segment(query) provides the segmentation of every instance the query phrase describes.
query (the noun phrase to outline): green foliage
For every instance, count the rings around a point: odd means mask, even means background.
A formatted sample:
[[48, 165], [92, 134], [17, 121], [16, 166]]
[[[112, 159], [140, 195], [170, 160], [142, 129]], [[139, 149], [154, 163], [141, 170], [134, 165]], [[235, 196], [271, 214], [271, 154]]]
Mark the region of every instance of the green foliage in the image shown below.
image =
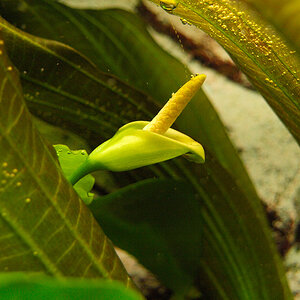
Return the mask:
[[[279, 34], [252, 11], [238, 1], [221, 0], [217, 0], [213, 2], [200, 0], [181, 0], [172, 12], [182, 17], [198, 27], [202, 29], [219, 42], [231, 56], [235, 62], [247, 76], [255, 88], [259, 91], [299, 143], [300, 141], [300, 90], [299, 79], [300, 61], [294, 50], [284, 43]], [[159, 5], [160, 0], [151, 0]]]
[[[72, 9], [50, 0], [0, 0], [2, 16], [20, 28], [26, 23], [26, 32], [49, 39], [57, 40], [73, 47], [92, 60], [100, 70], [114, 74], [146, 94], [130, 89], [116, 78], [99, 72], [86, 61], [79, 59], [72, 49], [61, 44], [50, 47], [61, 55], [50, 57], [49, 52], [44, 46], [50, 43], [24, 34], [27, 38], [22, 41], [15, 28], [2, 25], [8, 41], [8, 49], [11, 58], [20, 71], [26, 100], [32, 112], [49, 122], [66, 127], [80, 135], [95, 147], [112, 136], [118, 128], [130, 121], [143, 120], [151, 120], [161, 107], [178, 88], [188, 80], [190, 72], [184, 65], [171, 56], [155, 43], [141, 20], [134, 14], [120, 10], [82, 10]], [[236, 180], [241, 189], [245, 190], [247, 194], [256, 196], [251, 181], [226, 133], [223, 125], [206, 95], [201, 90], [186, 108], [176, 122], [176, 127], [204, 145], [212, 153], [217, 157], [220, 163]], [[21, 12], [18, 8], [20, 4], [25, 9]], [[41, 75], [46, 83], [40, 82]], [[45, 51], [41, 53], [41, 43]], [[156, 170], [154, 175], [162, 174]]]
[[[69, 130], [85, 139], [90, 146], [94, 147], [111, 138], [118, 128], [131, 121], [152, 119], [164, 102], [187, 80], [185, 67], [158, 46], [150, 36], [141, 20], [132, 13], [119, 10], [89, 11], [71, 9], [52, 0], [0, 0], [1, 15], [0, 26], [6, 49], [1, 44], [0, 69], [1, 88], [0, 109], [0, 213], [0, 270], [4, 272], [14, 271], [41, 272], [58, 277], [101, 277], [123, 281], [129, 288], [134, 286], [116, 255], [110, 242], [99, 227], [99, 223], [114, 242], [134, 255], [180, 297], [189, 294], [193, 286], [203, 294], [204, 299], [291, 299], [282, 264], [274, 246], [261, 205], [251, 182], [217, 114], [203, 92], [199, 93], [176, 123], [176, 128], [201, 142], [207, 154], [206, 163], [201, 166], [179, 159], [135, 171], [112, 174], [119, 186], [130, 185], [95, 201], [87, 209], [62, 174], [52, 147], [48, 145], [36, 130], [24, 103], [17, 73], [6, 56], [5, 50], [20, 73], [25, 99], [31, 112], [46, 121]], [[280, 38], [247, 7], [232, 1], [218, 0], [211, 2], [181, 0], [172, 12], [179, 15], [208, 32], [222, 44], [299, 141], [299, 87], [297, 83], [299, 68], [298, 58]], [[28, 284], [21, 278], [19, 287], [24, 291], [38, 284], [42, 294], [50, 285], [53, 293], [74, 292], [74, 283], [68, 280], [63, 283], [30, 280]], [[86, 155], [76, 154], [68, 161], [68, 148], [63, 148], [64, 160], [59, 157], [62, 169], [67, 177], [86, 159]], [[89, 194], [93, 181], [90, 176], [83, 185], [79, 182], [75, 189], [82, 199], [90, 201]], [[108, 299], [122, 293], [121, 299], [135, 299], [132, 293], [118, 288]], [[81, 287], [97, 292], [91, 286], [86, 280]], [[82, 289], [78, 285], [75, 292], [80, 300]], [[97, 288], [111, 290], [107, 282]], [[154, 176], [160, 179], [135, 182]], [[98, 222], [91, 216], [91, 208]], [[5, 283], [4, 277], [0, 277], [0, 282]]]
[[260, 13], [266, 17], [268, 21], [272, 24], [280, 31], [281, 31], [285, 38], [290, 42], [291, 46], [297, 48], [297, 54], [295, 54], [299, 56], [300, 44], [300, 38], [299, 34], [300, 26], [300, 2], [297, 0], [287, 0], [283, 1], [279, 0], [243, 0], [243, 1], [253, 5]]
[[[87, 152], [84, 150], [70, 150], [68, 146], [64, 145], [54, 145], [54, 148], [56, 151], [60, 165], [64, 174], [67, 179], [87, 160], [88, 156]], [[94, 195], [91, 191], [94, 185], [95, 179], [90, 173], [82, 178], [73, 186], [75, 190], [80, 197], [87, 205], [91, 203], [93, 199]]]
[[125, 288], [125, 286], [114, 281], [113, 282], [101, 280], [80, 280], [76, 279], [60, 280], [34, 274], [14, 273], [8, 274], [3, 272], [0, 276], [0, 298], [7, 300], [76, 300], [84, 299], [103, 300], [113, 299], [132, 300], [139, 300], [144, 299], [134, 291]]
[[1, 178], [0, 201], [0, 231], [1, 235], [0, 242], [1, 255], [0, 266], [0, 271], [19, 271], [42, 272], [58, 277], [67, 276], [72, 276], [92, 278], [101, 277], [120, 280], [129, 285], [132, 284], [111, 244], [87, 209], [63, 176], [58, 165], [55, 153], [52, 148], [47, 145], [36, 129], [32, 122], [31, 116], [26, 107], [23, 98], [17, 72], [6, 55], [4, 47], [0, 42], [0, 79], [1, 85], [0, 106], [0, 158]]
[[[115, 244], [133, 254], [140, 262], [159, 276], [163, 283], [179, 294], [186, 294], [192, 288], [194, 279], [201, 266], [201, 259], [203, 243], [203, 230], [205, 225], [202, 219], [201, 206], [193, 191], [193, 187], [187, 182], [162, 179], [149, 179], [132, 185], [103, 197], [97, 199], [89, 206], [92, 212], [107, 234], [112, 237]], [[188, 215], [189, 222], [185, 221]], [[133, 243], [136, 239], [139, 243]]]

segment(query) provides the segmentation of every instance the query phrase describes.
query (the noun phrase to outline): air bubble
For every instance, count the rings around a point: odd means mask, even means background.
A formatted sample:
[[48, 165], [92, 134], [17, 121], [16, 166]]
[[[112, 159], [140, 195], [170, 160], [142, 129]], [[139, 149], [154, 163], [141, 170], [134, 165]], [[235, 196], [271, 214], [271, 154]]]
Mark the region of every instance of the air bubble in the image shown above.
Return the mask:
[[193, 24], [191, 23], [185, 19], [184, 18], [180, 18], [180, 20], [183, 25], [187, 25], [191, 26]]
[[171, 13], [172, 13], [175, 8], [176, 10], [177, 5], [178, 5], [177, 1], [171, 0], [169, 1], [160, 1], [160, 5], [166, 12]]

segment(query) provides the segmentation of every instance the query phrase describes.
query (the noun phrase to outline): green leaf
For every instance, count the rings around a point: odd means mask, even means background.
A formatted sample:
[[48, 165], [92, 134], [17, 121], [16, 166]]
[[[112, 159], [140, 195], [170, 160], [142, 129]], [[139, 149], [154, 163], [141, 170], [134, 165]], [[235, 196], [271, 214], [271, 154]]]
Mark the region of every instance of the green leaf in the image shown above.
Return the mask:
[[97, 146], [115, 133], [116, 129], [133, 119], [142, 119], [146, 116], [150, 119], [158, 109], [153, 100], [119, 80], [114, 76], [100, 72], [93, 63], [69, 46], [53, 41], [41, 39], [24, 33], [1, 19], [0, 24], [10, 57], [17, 66], [23, 79], [24, 95], [30, 109], [37, 115], [49, 122], [57, 125], [61, 125], [65, 128], [70, 128], [84, 138], [88, 140], [93, 146]]
[[[176, 290], [176, 274], [167, 278], [165, 273], [148, 257], [142, 253], [143, 243], [135, 243], [144, 239], [143, 234], [150, 236], [151, 242], [146, 245], [144, 251], [162, 251], [166, 253], [164, 242], [172, 246], [168, 247], [169, 257], [174, 257], [180, 267], [184, 269], [183, 273], [190, 276], [194, 275], [194, 283], [208, 299], [292, 299], [286, 281], [279, 257], [275, 251], [262, 211], [257, 209], [253, 212], [254, 206], [233, 182], [228, 173], [217, 164], [211, 157], [207, 157], [206, 163], [201, 165], [197, 171], [199, 178], [195, 179], [189, 171], [185, 172], [185, 178], [189, 183], [177, 183], [176, 188], [172, 189], [175, 183], [162, 181], [157, 183], [147, 182], [138, 184], [94, 201], [91, 205], [91, 209], [100, 223], [113, 241], [138, 257], [140, 261], [148, 267], [170, 286]], [[190, 230], [189, 242], [186, 241], [180, 230]], [[177, 288], [188, 287], [188, 276]], [[200, 252], [195, 251], [193, 243], [201, 244]], [[174, 269], [174, 263], [165, 260], [164, 264]], [[194, 196], [200, 204], [200, 212], [193, 200]], [[185, 207], [185, 215], [178, 212], [181, 207]], [[187, 250], [195, 252], [185, 256]], [[203, 240], [194, 241], [201, 235]], [[170, 204], [170, 199], [174, 200], [175, 204]], [[198, 225], [194, 222], [198, 215]], [[176, 246], [172, 244], [177, 241]]]
[[299, 56], [300, 56], [300, 37], [299, 33], [300, 29], [300, 2], [297, 0], [287, 0], [283, 1], [279, 0], [243, 0], [243, 1], [253, 5], [258, 10], [260, 14], [266, 17], [268, 21], [276, 27], [280, 31], [281, 31], [290, 43], [290, 44], [296, 48]]
[[100, 277], [122, 280], [128, 286], [133, 285], [111, 244], [89, 211], [65, 179], [60, 171], [53, 148], [47, 145], [34, 126], [30, 114], [25, 106], [17, 72], [8, 59], [5, 53], [2, 39], [0, 45], [0, 91], [0, 184], [0, 249], [1, 253], [0, 266], [0, 271], [20, 271], [43, 272], [57, 277], [68, 276], [95, 278]]
[[[207, 108], [207, 102], [202, 100], [195, 102], [191, 112], [185, 117], [186, 123], [179, 123], [182, 131], [189, 133], [183, 126], [190, 126], [193, 137], [204, 132], [209, 142], [218, 153], [217, 157], [226, 167], [227, 171], [208, 153], [206, 164], [200, 167], [177, 160], [150, 168], [155, 176], [181, 178], [189, 181], [193, 186], [193, 192], [197, 194], [203, 210], [202, 216], [205, 224], [203, 238], [205, 242], [201, 262], [201, 268], [196, 278], [206, 297], [212, 299], [289, 299], [290, 295], [282, 265], [271, 239], [264, 215], [258, 198], [243, 170], [235, 165], [241, 166], [235, 155], [231, 156], [233, 147], [222, 147], [224, 136], [220, 130], [213, 131], [215, 123], [220, 125]], [[132, 119], [151, 119], [158, 110], [153, 101], [112, 77], [101, 73], [91, 64], [72, 49], [63, 45], [43, 40], [24, 34], [2, 21], [2, 30], [5, 35], [11, 56], [21, 72], [26, 71], [23, 75], [28, 101], [36, 113], [54, 123], [62, 123], [71, 130], [86, 138], [90, 144], [97, 145], [104, 139], [110, 138], [119, 126], [118, 122], [126, 123]], [[169, 64], [162, 69], [157, 68], [152, 77], [156, 74], [157, 84], [162, 81], [167, 86], [169, 78], [181, 76], [176, 72], [178, 63], [165, 54], [147, 52], [147, 46], [136, 47], [142, 57], [145, 52], [152, 60], [156, 57], [165, 58]], [[128, 21], [132, 17], [124, 17], [118, 28], [123, 28], [116, 36], [121, 39], [120, 32], [128, 32], [123, 43], [127, 45], [129, 36], [139, 37], [134, 44], [141, 40], [145, 42], [143, 35], [138, 29], [133, 29]], [[132, 182], [149, 175], [149, 171], [143, 169], [136, 172], [119, 174], [118, 178], [128, 182]], [[129, 68], [128, 60], [123, 59], [123, 68]], [[112, 61], [122, 60], [121, 52]], [[76, 30], [69, 30], [66, 34], [77, 34]], [[248, 190], [246, 195], [241, 190], [240, 186], [244, 186], [243, 191]], [[130, 32], [124, 30], [130, 26]], [[49, 14], [55, 19], [56, 14]], [[113, 17], [108, 17], [112, 24]], [[184, 221], [189, 222], [188, 215]], [[46, 2], [39, 1], [42, 6]], [[51, 26], [55, 23], [52, 18]]]
[[[87, 152], [84, 150], [70, 150], [68, 146], [64, 145], [54, 145], [58, 158], [61, 167], [64, 174], [66, 178], [70, 177], [83, 163], [87, 160], [88, 156]], [[73, 186], [75, 190], [83, 201], [88, 205], [93, 201], [94, 194], [90, 192], [94, 185], [95, 180], [93, 176], [89, 174], [85, 176], [81, 179]]]
[[123, 285], [115, 281], [93, 280], [82, 280], [75, 279], [59, 280], [44, 276], [32, 274], [16, 273], [6, 274], [0, 274], [0, 298], [7, 300], [76, 300], [88, 299], [99, 300], [117, 299], [128, 300], [139, 300], [144, 299], [133, 290], [128, 289]]
[[[75, 10], [59, 4], [52, 0], [0, 0], [1, 13], [7, 20], [33, 34], [46, 38], [58, 40], [71, 46], [80, 51], [92, 60], [104, 72], [110, 72], [150, 95], [161, 105], [182, 85], [189, 79], [189, 71], [186, 67], [160, 48], [153, 40], [142, 21], [136, 16], [128, 12], [120, 10]], [[13, 40], [19, 39], [14, 29], [7, 33], [7, 37], [10, 42], [11, 57], [21, 72], [26, 71], [23, 75], [25, 89], [30, 108], [43, 118], [58, 124], [61, 120], [49, 113], [55, 111], [55, 116], [62, 110], [61, 103], [65, 104], [63, 115], [65, 124], [67, 117], [66, 110], [73, 115], [72, 119], [73, 125], [67, 125], [90, 141], [96, 138], [80, 125], [77, 131], [78, 123], [89, 122], [90, 127], [92, 122], [98, 122], [97, 128], [102, 131], [101, 136], [108, 132], [106, 124], [100, 123], [99, 118], [107, 120], [109, 110], [112, 117], [107, 121], [115, 127], [104, 139], [110, 138], [120, 126], [130, 121], [141, 120], [150, 120], [157, 113], [159, 108], [153, 102], [145, 108], [149, 113], [136, 108], [147, 102], [145, 96], [130, 92], [114, 78], [105, 77], [104, 82], [114, 82], [115, 88], [132, 97], [122, 100], [119, 94], [108, 93], [104, 86], [97, 85], [78, 76], [75, 70], [59, 63], [60, 68], [51, 66], [61, 59], [53, 58], [53, 62], [49, 58], [34, 59], [42, 54], [36, 54], [35, 45], [28, 38], [24, 44]], [[232, 145], [218, 116], [210, 102], [204, 93], [200, 91], [186, 108], [176, 122], [177, 128], [203, 144], [205, 148], [210, 150], [247, 193], [255, 196], [255, 191], [235, 149]], [[47, 94], [43, 84], [35, 79], [40, 75], [40, 69], [46, 64], [45, 73], [49, 75], [44, 78], [49, 86]], [[65, 96], [55, 103], [53, 97], [59, 95], [49, 92], [50, 86], [52, 91], [59, 89]], [[84, 84], [72, 85], [71, 90], [67, 84], [71, 73], [71, 82], [77, 81]], [[59, 53], [67, 53], [71, 50], [63, 49], [62, 45], [55, 45]], [[93, 120], [89, 120], [91, 111], [88, 107], [97, 104], [92, 113]], [[80, 110], [85, 119], [81, 121], [76, 113]], [[116, 124], [114, 116], [118, 119], [123, 116], [122, 124]], [[52, 78], [53, 74], [62, 79], [57, 82], [53, 82]], [[78, 100], [87, 104], [86, 108], [81, 105], [77, 105]], [[106, 111], [99, 111], [98, 105], [104, 106]], [[19, 55], [20, 51], [24, 53], [24, 59]], [[69, 52], [68, 57], [69, 61], [73, 55]], [[31, 49], [24, 52], [24, 48]], [[92, 72], [85, 67], [85, 71]], [[43, 112], [47, 108], [47, 115]], [[35, 94], [38, 88], [39, 94]], [[97, 147], [98, 143], [92, 145]]]
[[[201, 207], [190, 183], [183, 181], [149, 179], [129, 186], [118, 191], [97, 199], [89, 206], [97, 220], [105, 231], [113, 240], [115, 244], [131, 253], [145, 266], [155, 273], [164, 284], [179, 294], [187, 294], [192, 287], [196, 274], [201, 267], [202, 241], [202, 231], [204, 226], [201, 213]], [[185, 216], [188, 216], [188, 223]]]
[[[298, 142], [300, 142], [300, 86], [299, 82], [300, 66], [300, 62], [293, 49], [289, 48], [280, 37], [280, 35], [267, 24], [258, 16], [245, 6], [241, 5], [239, 1], [222, 0], [210, 1], [194, 0], [196, 1], [184, 0], [179, 0], [176, 8], [171, 12], [182, 17], [205, 31], [211, 36], [218, 41], [231, 56], [236, 63], [247, 76], [253, 85], [264, 97], [270, 106], [290, 131]], [[159, 0], [152, 0], [152, 2], [159, 4]]]

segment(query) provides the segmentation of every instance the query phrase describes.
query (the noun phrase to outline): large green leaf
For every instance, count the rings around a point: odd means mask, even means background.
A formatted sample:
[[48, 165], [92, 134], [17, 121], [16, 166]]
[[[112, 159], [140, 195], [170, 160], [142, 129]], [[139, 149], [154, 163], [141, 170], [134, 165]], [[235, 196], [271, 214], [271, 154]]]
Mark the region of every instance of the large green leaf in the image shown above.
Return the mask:
[[257, 8], [259, 12], [267, 18], [269, 22], [275, 25], [279, 31], [281, 31], [284, 35], [289, 41], [291, 45], [292, 45], [296, 48], [298, 52], [298, 57], [300, 54], [300, 37], [299, 33], [300, 29], [300, 1], [298, 0], [242, 0], [253, 5]]
[[0, 166], [1, 170], [0, 177], [1, 186], [0, 191], [0, 271], [37, 271], [44, 272], [57, 277], [67, 276], [88, 277], [101, 277], [121, 280], [128, 285], [132, 284], [125, 270], [115, 252], [111, 243], [104, 234], [90, 212], [72, 189], [60, 171], [53, 148], [45, 144], [32, 122], [30, 114], [25, 106], [17, 72], [6, 56], [2, 39], [0, 45], [0, 91]]
[[144, 299], [132, 290], [124, 288], [125, 286], [115, 281], [93, 280], [80, 280], [76, 279], [60, 280], [44, 276], [40, 276], [21, 273], [13, 273], [9, 274], [0, 274], [0, 299], [11, 300], [81, 300], [85, 299], [102, 300], [114, 299], [131, 300], [139, 300]]
[[[99, 68], [105, 72], [109, 71], [150, 95], [161, 104], [165, 103], [172, 93], [188, 80], [187, 75], [189, 71], [180, 63], [159, 47], [152, 39], [141, 20], [134, 15], [125, 11], [117, 10], [107, 10], [99, 11], [70, 9], [51, 0], [0, 0], [1, 13], [6, 19], [33, 34], [47, 38], [58, 40], [67, 44], [82, 52], [96, 63]], [[255, 194], [253, 187], [245, 170], [237, 154], [230, 141], [218, 116], [205, 95], [201, 90], [176, 122], [178, 128], [200, 142], [214, 154], [220, 162], [233, 176], [240, 186], [249, 194]], [[12, 54], [16, 64], [21, 71], [26, 70], [24, 86], [28, 95], [27, 100], [33, 103], [29, 106], [37, 112], [37, 105], [50, 100], [35, 94], [35, 89], [40, 87], [28, 88], [27, 80], [40, 74], [40, 67], [31, 71], [31, 65], [36, 65], [37, 63], [30, 53], [24, 53], [24, 59], [17, 54], [21, 51], [17, 41], [11, 48], [16, 49]], [[119, 96], [113, 96], [110, 92], [107, 96], [107, 108], [111, 110], [113, 114], [120, 114], [119, 108], [123, 108], [122, 115], [131, 121], [140, 119], [141, 115], [137, 113], [136, 108], [130, 107], [119, 100]], [[84, 89], [82, 102], [89, 101], [89, 105], [95, 104], [95, 99], [105, 97], [104, 88], [98, 85], [97, 89]], [[53, 72], [67, 81], [68, 75], [71, 70], [64, 72], [63, 65], [60, 69], [54, 68]], [[137, 106], [144, 102], [144, 96], [139, 97], [132, 95]], [[60, 89], [66, 90], [65, 95], [70, 95], [69, 87], [61, 85]], [[48, 78], [46, 82], [56, 88], [57, 84]], [[143, 119], [147, 120], [151, 119], [153, 115], [143, 115]], [[31, 52], [35, 52], [33, 44], [25, 47], [31, 48]], [[66, 105], [71, 102], [60, 100]], [[15, 36], [14, 31], [9, 34]], [[107, 118], [105, 114], [100, 117]], [[117, 108], [114, 103], [119, 103]], [[149, 112], [155, 112], [155, 108]], [[47, 73], [51, 72], [48, 67]], [[99, 126], [103, 131], [103, 126]], [[22, 7], [21, 11], [18, 7]]]
[[[178, 294], [188, 293], [192, 287], [194, 280], [201, 266], [202, 242], [202, 231], [204, 226], [201, 214], [201, 206], [193, 191], [193, 187], [189, 182], [172, 180], [150, 179], [132, 185], [103, 197], [97, 199], [89, 206], [97, 220], [108, 236], [112, 238], [115, 244], [131, 253], [144, 265], [157, 275], [162, 282]], [[185, 217], [188, 216], [188, 223]]]
[[[263, 212], [258, 199], [253, 191], [245, 196], [230, 175], [208, 154], [206, 163], [200, 167], [177, 160], [152, 168], [156, 175], [187, 179], [193, 185], [193, 191], [200, 199], [203, 210], [202, 216], [205, 226], [203, 238], [206, 246], [201, 263], [197, 283], [201, 286], [207, 297], [235, 299], [289, 299], [289, 292], [280, 260], [272, 243]], [[153, 116], [153, 111], [157, 109], [153, 101], [114, 78], [100, 72], [84, 58], [67, 46], [26, 35], [2, 21], [1, 26], [7, 42], [9, 53], [21, 72], [26, 71], [23, 75], [27, 98], [35, 112], [52, 122], [61, 122], [68, 128], [86, 138], [90, 144], [94, 145], [111, 136], [117, 128], [118, 124], [129, 119], [145, 119]], [[130, 174], [135, 177], [129, 179], [129, 172], [122, 176], [130, 181], [143, 177], [147, 169], [143, 169], [138, 172]], [[227, 165], [234, 170], [234, 163]], [[197, 116], [197, 110], [194, 106], [194, 116]], [[194, 129], [200, 131], [199, 123]], [[217, 136], [215, 136], [215, 145], [217, 145]], [[188, 215], [184, 221], [189, 222]], [[146, 176], [150, 176], [147, 170]]]
[[[167, 280], [162, 270], [157, 267], [155, 261], [149, 261], [149, 257], [144, 257], [141, 249], [146, 248], [151, 251], [166, 253], [165, 244], [169, 245], [169, 257], [185, 270], [183, 274], [194, 276], [194, 283], [208, 299], [292, 299], [289, 291], [279, 257], [275, 253], [269, 232], [266, 228], [264, 217], [258, 209], [253, 214], [253, 206], [232, 181], [229, 174], [216, 163], [211, 157], [207, 157], [206, 163], [197, 170], [198, 180], [188, 171], [185, 172], [186, 180], [190, 182], [185, 185], [179, 182], [177, 188], [172, 189], [173, 183], [166, 183], [164, 188], [159, 189], [159, 185], [163, 185], [163, 181], [151, 186], [151, 183], [140, 184], [126, 188], [92, 203], [91, 208], [96, 217], [103, 226], [115, 243], [134, 253], [139, 259], [143, 263], [159, 276], [164, 282], [172, 287], [176, 281], [176, 273]], [[191, 235], [198, 234], [199, 228], [191, 229], [192, 225], [199, 226], [200, 221], [203, 225], [201, 229], [202, 239], [201, 253], [194, 254], [188, 253], [194, 247], [186, 242], [181, 230], [189, 229]], [[151, 245], [135, 245], [136, 241], [141, 239], [142, 234], [150, 236], [154, 241], [151, 250]], [[171, 199], [175, 201], [174, 208], [170, 203], [169, 212], [165, 204]], [[193, 196], [200, 202], [200, 211], [193, 201]], [[175, 265], [163, 259], [163, 265], [169, 263], [171, 270]], [[186, 217], [176, 210], [181, 208], [186, 212]], [[177, 288], [183, 288], [183, 284], [188, 284], [187, 278]], [[162, 220], [158, 217], [161, 213], [166, 216]], [[177, 239], [172, 237], [172, 233], [178, 233]], [[194, 261], [193, 255], [199, 258], [198, 262]], [[195, 212], [189, 214], [191, 207]], [[199, 221], [194, 220], [199, 214]], [[198, 237], [191, 237], [192, 242]], [[188, 202], [180, 205], [180, 201]], [[185, 247], [191, 247], [191, 249], [181, 249]], [[175, 223], [179, 223], [180, 230]], [[143, 205], [147, 208], [144, 212]], [[179, 257], [185, 255], [189, 257]], [[194, 264], [193, 268], [189, 267]]]
[[[279, 34], [275, 31], [252, 11], [238, 1], [223, 0], [207, 1], [197, 0], [193, 1], [187, 0], [179, 0], [177, 6], [172, 12], [182, 17], [205, 31], [220, 43], [231, 56], [236, 63], [247, 76], [256, 89], [262, 94], [272, 108], [287, 127], [299, 143], [300, 141], [300, 83], [299, 85], [300, 64], [299, 60], [294, 50], [289, 48], [281, 39]], [[159, 5], [159, 0], [151, 0]]]
[[[37, 115], [51, 123], [60, 124], [64, 127], [71, 127], [73, 131], [77, 132], [95, 146], [112, 135], [116, 130], [130, 120], [147, 118], [151, 118], [158, 109], [154, 101], [142, 93], [130, 87], [113, 76], [99, 71], [95, 65], [75, 50], [63, 44], [53, 41], [46, 40], [25, 34], [1, 19], [0, 24], [10, 57], [18, 68], [23, 79], [24, 95], [30, 109]], [[92, 132], [97, 132], [97, 138], [101, 134], [102, 140], [95, 139], [95, 134], [85, 128], [93, 128]]]

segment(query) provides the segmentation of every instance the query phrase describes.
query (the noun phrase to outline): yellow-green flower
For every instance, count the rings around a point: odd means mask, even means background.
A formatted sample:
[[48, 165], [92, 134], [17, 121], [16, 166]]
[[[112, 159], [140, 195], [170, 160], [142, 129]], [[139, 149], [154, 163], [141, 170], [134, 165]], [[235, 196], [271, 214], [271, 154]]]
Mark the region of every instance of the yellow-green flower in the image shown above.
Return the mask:
[[201, 145], [188, 136], [176, 130], [169, 128], [190, 100], [199, 89], [205, 80], [205, 75], [198, 75], [193, 78], [177, 91], [151, 122], [141, 121], [132, 122], [120, 128], [113, 137], [99, 146], [90, 154], [85, 162], [68, 178], [73, 185], [81, 178], [89, 173], [98, 170], [123, 171], [129, 170], [161, 162], [183, 155], [194, 162], [203, 163], [205, 159], [204, 149]]

